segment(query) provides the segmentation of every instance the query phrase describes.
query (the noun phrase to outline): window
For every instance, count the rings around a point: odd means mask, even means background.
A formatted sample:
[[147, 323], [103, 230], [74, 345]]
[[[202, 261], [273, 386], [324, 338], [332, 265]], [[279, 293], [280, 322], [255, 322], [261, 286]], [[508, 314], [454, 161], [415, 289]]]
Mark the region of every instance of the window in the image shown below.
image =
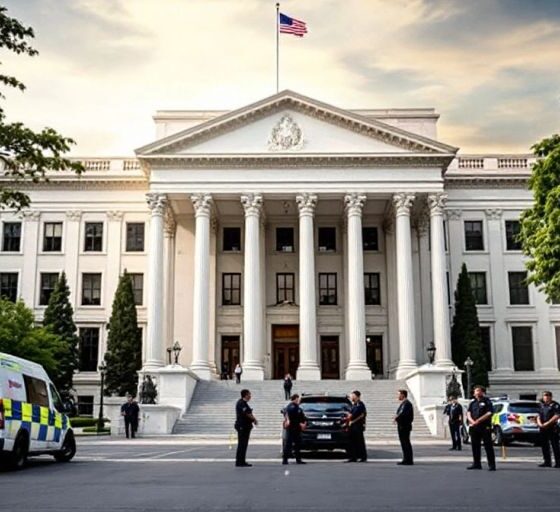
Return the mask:
[[222, 273], [222, 305], [241, 305], [241, 273]]
[[86, 222], [85, 225], [85, 229], [84, 252], [101, 252], [103, 245], [103, 222]]
[[145, 223], [126, 223], [126, 252], [144, 252], [144, 247]]
[[363, 249], [365, 251], [379, 251], [378, 240], [378, 231], [376, 227], [362, 227]]
[[43, 245], [43, 252], [61, 252], [62, 248], [62, 232], [63, 226], [61, 222], [44, 222]]
[[486, 371], [492, 371], [493, 365], [492, 367], [491, 344], [490, 326], [481, 326], [480, 331], [483, 347], [486, 359]]
[[40, 292], [39, 305], [48, 305], [49, 300], [52, 293], [55, 287], [59, 274], [57, 273], [41, 273], [40, 278]]
[[7, 299], [13, 302], [17, 302], [18, 288], [18, 273], [0, 273], [0, 297]]
[[529, 326], [513, 326], [512, 329], [513, 354], [514, 358], [514, 367], [515, 371], [534, 371], [534, 366], [532, 332], [532, 328]]
[[44, 381], [24, 374], [23, 376], [26, 390], [27, 394], [27, 402], [33, 405], [38, 405], [44, 407], [49, 407], [49, 400], [46, 383]]
[[223, 251], [241, 251], [241, 229], [238, 227], [224, 227], [223, 230]]
[[49, 388], [52, 401], [55, 410], [61, 413], [65, 413], [65, 407], [58, 392], [52, 383], [49, 383]]
[[276, 251], [283, 252], [294, 252], [294, 229], [290, 227], [277, 227], [276, 230]]
[[276, 273], [276, 301], [278, 305], [285, 302], [291, 303], [295, 303], [295, 277], [294, 273]]
[[380, 296], [380, 273], [364, 273], [365, 295], [365, 305], [381, 305]]
[[506, 238], [506, 249], [509, 251], [519, 251], [522, 249], [522, 245], [518, 238], [520, 231], [520, 222], [517, 220], [505, 220]]
[[94, 407], [94, 396], [90, 396], [78, 395], [77, 400], [78, 416], [88, 416], [93, 417]]
[[526, 281], [527, 277], [527, 272], [508, 272], [509, 292], [511, 305], [525, 305], [529, 304], [529, 296], [528, 289]]
[[86, 328], [80, 328], [79, 333], [79, 371], [90, 372], [96, 372], [98, 365], [99, 332], [99, 327], [88, 327]]
[[7, 252], [19, 252], [21, 244], [21, 222], [6, 222], [3, 224], [2, 243], [2, 251]]
[[320, 252], [336, 251], [336, 227], [318, 227], [318, 246]]
[[82, 276], [82, 305], [87, 306], [99, 306], [101, 303], [101, 273], [84, 273]]
[[136, 306], [142, 306], [143, 302], [143, 273], [131, 273], [129, 275], [131, 279], [133, 288], [134, 297], [134, 301]]
[[484, 250], [483, 233], [483, 225], [482, 221], [464, 221], [465, 239], [465, 247], [467, 251], [480, 251]]
[[447, 222], [445, 219], [443, 222], [444, 240], [444, 248], [445, 252], [448, 252], [448, 229]]
[[337, 305], [337, 273], [319, 273], [319, 305]]
[[451, 305], [451, 295], [450, 280], [450, 276], [448, 270], [446, 273], [446, 279], [447, 293], [448, 305]]
[[484, 305], [488, 304], [487, 296], [486, 279], [486, 272], [470, 272], [468, 273], [473, 294], [477, 305]]

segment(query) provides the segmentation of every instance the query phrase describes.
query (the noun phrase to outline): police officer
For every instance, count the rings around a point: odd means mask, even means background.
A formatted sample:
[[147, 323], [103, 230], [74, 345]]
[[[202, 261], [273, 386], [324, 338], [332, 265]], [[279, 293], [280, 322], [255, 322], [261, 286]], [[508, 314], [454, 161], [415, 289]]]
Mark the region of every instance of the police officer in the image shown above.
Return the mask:
[[550, 446], [551, 444], [554, 455], [555, 463], [555, 468], [560, 468], [560, 450], [558, 420], [560, 419], [560, 404], [553, 400], [551, 391], [544, 391], [542, 397], [542, 401], [537, 421], [540, 431], [540, 439], [544, 462], [538, 467], [552, 467], [551, 458]]
[[300, 397], [297, 393], [290, 397], [291, 400], [285, 410], [285, 414], [284, 427], [286, 431], [286, 435], [283, 452], [283, 460], [282, 464], [287, 465], [290, 454], [293, 448], [297, 464], [306, 464], [301, 458], [301, 435], [302, 431], [305, 427], [307, 420], [303, 411], [300, 407]]
[[452, 442], [452, 446], [449, 450], [455, 450], [462, 451], [461, 438], [461, 427], [463, 423], [463, 407], [459, 403], [456, 395], [451, 395], [444, 411], [444, 414], [448, 416], [449, 429]]
[[491, 472], [496, 470], [495, 454], [492, 442], [492, 425], [491, 421], [494, 410], [492, 402], [485, 395], [486, 389], [482, 386], [475, 386], [474, 391], [474, 398], [469, 405], [467, 415], [473, 455], [473, 464], [466, 468], [470, 470], [482, 469], [481, 462], [481, 443], [485, 444], [484, 445], [488, 464], [488, 468]]
[[247, 389], [243, 389], [241, 392], [241, 396], [236, 405], [236, 416], [235, 429], [238, 433], [238, 443], [236, 457], [236, 467], [250, 467], [253, 465], [246, 463], [246, 454], [248, 446], [250, 434], [253, 426], [258, 424], [257, 420], [253, 414], [253, 411], [248, 402], [251, 400], [251, 392]]
[[398, 462], [397, 465], [413, 465], [413, 451], [410, 439], [414, 417], [414, 412], [412, 404], [408, 399], [408, 394], [407, 390], [402, 389], [398, 391], [398, 400], [401, 402], [394, 417], [394, 421], [397, 425], [399, 439], [403, 455], [402, 461]]
[[355, 389], [351, 394], [351, 400], [353, 405], [349, 416], [347, 422], [349, 430], [349, 459], [345, 462], [367, 462], [367, 453], [364, 436], [366, 416], [367, 414], [366, 408], [364, 404], [361, 400], [361, 392]]

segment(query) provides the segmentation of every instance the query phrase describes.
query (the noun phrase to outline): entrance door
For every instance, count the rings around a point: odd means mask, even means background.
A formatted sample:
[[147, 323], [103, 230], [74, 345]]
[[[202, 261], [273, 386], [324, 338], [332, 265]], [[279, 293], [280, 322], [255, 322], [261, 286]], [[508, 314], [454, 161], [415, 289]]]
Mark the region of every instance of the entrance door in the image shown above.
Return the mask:
[[321, 336], [321, 379], [340, 379], [339, 366], [339, 336]]
[[369, 335], [366, 337], [367, 357], [367, 363], [370, 369], [376, 377], [381, 377], [384, 375], [383, 358], [383, 339], [382, 335]]
[[273, 379], [283, 379], [288, 372], [295, 377], [299, 363], [299, 325], [277, 325], [272, 327], [273, 363]]
[[[240, 345], [239, 336], [229, 336], [223, 335], [221, 339], [222, 340], [221, 365], [227, 364], [227, 371], [230, 379], [233, 377], [233, 372], [236, 366], [240, 361]], [[221, 375], [223, 367], [219, 369]]]

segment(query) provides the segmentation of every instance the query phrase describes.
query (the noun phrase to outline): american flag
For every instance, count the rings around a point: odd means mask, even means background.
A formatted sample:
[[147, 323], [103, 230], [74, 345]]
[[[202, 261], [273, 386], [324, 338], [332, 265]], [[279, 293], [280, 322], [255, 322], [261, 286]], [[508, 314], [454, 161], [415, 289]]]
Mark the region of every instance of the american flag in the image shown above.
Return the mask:
[[279, 19], [280, 33], [291, 34], [299, 37], [303, 37], [307, 32], [306, 23], [302, 21], [292, 18], [284, 14], [279, 13]]

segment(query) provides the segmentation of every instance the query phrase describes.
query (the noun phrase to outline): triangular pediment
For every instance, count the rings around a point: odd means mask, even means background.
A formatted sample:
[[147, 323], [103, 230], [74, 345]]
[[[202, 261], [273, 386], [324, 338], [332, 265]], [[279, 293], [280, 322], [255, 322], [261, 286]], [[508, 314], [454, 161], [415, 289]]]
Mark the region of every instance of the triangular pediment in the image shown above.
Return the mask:
[[315, 100], [290, 91], [284, 91], [273, 96], [159, 140], [140, 148], [136, 152], [140, 159], [169, 158], [176, 157], [182, 159], [230, 155], [235, 157], [257, 155], [262, 157], [328, 155], [407, 156], [411, 155], [440, 156], [453, 156], [458, 149], [428, 138]]

